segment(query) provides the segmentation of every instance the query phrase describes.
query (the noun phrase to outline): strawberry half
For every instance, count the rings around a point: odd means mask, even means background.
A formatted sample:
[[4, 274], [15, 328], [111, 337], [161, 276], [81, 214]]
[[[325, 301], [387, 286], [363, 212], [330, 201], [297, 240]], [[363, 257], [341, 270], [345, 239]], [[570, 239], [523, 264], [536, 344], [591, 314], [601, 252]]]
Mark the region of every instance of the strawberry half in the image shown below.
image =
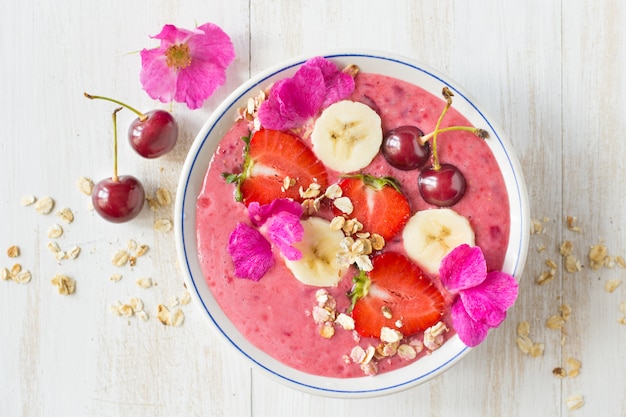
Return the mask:
[[360, 296], [353, 306], [351, 314], [355, 322], [355, 329], [361, 336], [380, 338], [382, 326], [399, 330], [405, 337], [424, 330], [440, 321], [444, 311], [444, 297], [417, 265], [413, 263], [404, 255], [394, 252], [386, 252], [373, 257], [373, 270], [367, 274], [363, 273], [355, 279], [355, 287], [352, 293]]
[[[349, 216], [356, 219], [363, 224], [363, 231], [381, 235], [385, 240], [389, 240], [399, 232], [407, 222], [411, 214], [409, 203], [407, 199], [402, 193], [395, 179], [388, 177], [378, 177], [362, 174], [342, 178], [338, 184], [342, 188], [343, 195], [350, 199], [354, 208]], [[342, 215], [341, 211], [334, 207], [335, 215]]]
[[[296, 201], [302, 201], [299, 191], [301, 186], [305, 191], [313, 182], [317, 182], [323, 189], [327, 187], [328, 183], [326, 168], [309, 147], [298, 137], [290, 133], [273, 130], [261, 129], [254, 134], [247, 145], [243, 172], [237, 176], [233, 182], [238, 182], [239, 194], [238, 199], [248, 206], [251, 202], [255, 201], [262, 205], [267, 204], [278, 198], [290, 198]], [[288, 187], [285, 187], [285, 181], [287, 177], [292, 180]]]

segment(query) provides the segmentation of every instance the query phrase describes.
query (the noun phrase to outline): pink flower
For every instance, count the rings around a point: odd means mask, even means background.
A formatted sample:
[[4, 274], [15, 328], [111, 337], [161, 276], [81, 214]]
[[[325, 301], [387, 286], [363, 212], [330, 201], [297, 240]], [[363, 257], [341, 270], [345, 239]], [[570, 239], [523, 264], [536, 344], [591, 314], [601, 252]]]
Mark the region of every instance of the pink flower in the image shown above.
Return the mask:
[[449, 292], [455, 296], [451, 310], [451, 314], [453, 325], [463, 343], [471, 347], [477, 346], [485, 339], [490, 328], [498, 327], [506, 316], [506, 310], [514, 304], [518, 294], [518, 284], [514, 277], [503, 272], [495, 271], [487, 273], [486, 264], [482, 251], [479, 247], [471, 247], [467, 245], [461, 245], [453, 250], [443, 259], [439, 270], [441, 282]]
[[[251, 203], [248, 208], [251, 221], [258, 229], [240, 222], [230, 236], [228, 250], [235, 266], [235, 275], [240, 278], [246, 278], [258, 281], [273, 266], [274, 262], [272, 251], [272, 244], [276, 246], [284, 257], [289, 260], [296, 260], [301, 259], [302, 253], [292, 245], [302, 240], [304, 232], [300, 219], [302, 212], [302, 206], [294, 201], [286, 199], [276, 199], [272, 203], [262, 206], [255, 202]], [[263, 235], [267, 235], [267, 240]]]
[[201, 107], [203, 103], [226, 79], [225, 69], [235, 58], [234, 48], [228, 35], [216, 25], [211, 23], [206, 23], [193, 30], [180, 29], [172, 25], [165, 25], [159, 34], [152, 37], [161, 41], [160, 47], [148, 50], [144, 48], [141, 52], [142, 66], [140, 74], [140, 80], [144, 89], [151, 98], [167, 103], [172, 101], [183, 102], [192, 110]]
[[322, 57], [315, 57], [304, 63], [291, 78], [285, 78], [275, 83], [271, 88], [268, 98], [259, 106], [258, 117], [262, 126], [268, 129], [279, 130], [286, 130], [300, 127], [318, 114], [320, 110], [335, 102], [349, 97], [352, 93], [355, 86], [353, 77], [349, 74], [340, 71], [334, 63]]

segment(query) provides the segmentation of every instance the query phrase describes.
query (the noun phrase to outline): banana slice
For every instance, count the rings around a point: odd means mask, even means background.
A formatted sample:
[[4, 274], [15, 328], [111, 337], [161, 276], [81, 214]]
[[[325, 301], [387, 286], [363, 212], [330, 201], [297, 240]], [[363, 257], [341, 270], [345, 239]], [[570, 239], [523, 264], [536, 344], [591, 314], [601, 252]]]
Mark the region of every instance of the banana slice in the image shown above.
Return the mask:
[[468, 220], [454, 210], [447, 208], [439, 208], [420, 211], [414, 214], [409, 220], [405, 226], [402, 233], [404, 247], [408, 256], [414, 261], [428, 274], [432, 276], [438, 275], [439, 267], [442, 259], [457, 246], [464, 244], [475, 246], [475, 235]]
[[334, 103], [325, 109], [315, 123], [311, 136], [313, 151], [322, 162], [332, 169], [344, 173], [356, 171], [367, 166], [378, 153], [382, 142], [383, 136], [380, 116], [368, 106], [362, 103], [346, 100]]
[[285, 264], [297, 279], [304, 284], [314, 286], [335, 286], [347, 271], [338, 264], [337, 254], [340, 249], [340, 242], [344, 239], [343, 231], [331, 230], [329, 221], [316, 217], [311, 217], [301, 221], [304, 228], [303, 240], [293, 245], [302, 252], [302, 259], [295, 261], [285, 259]]

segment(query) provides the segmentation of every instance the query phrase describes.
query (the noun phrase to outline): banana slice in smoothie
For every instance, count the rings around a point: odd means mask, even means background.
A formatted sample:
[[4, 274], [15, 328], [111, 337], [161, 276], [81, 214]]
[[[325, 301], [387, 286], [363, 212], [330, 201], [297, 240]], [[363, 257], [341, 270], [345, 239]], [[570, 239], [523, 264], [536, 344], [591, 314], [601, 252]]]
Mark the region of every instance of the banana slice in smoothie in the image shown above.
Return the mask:
[[302, 240], [293, 245], [302, 252], [302, 258], [298, 260], [289, 260], [285, 259], [285, 263], [296, 279], [304, 284], [314, 286], [335, 286], [341, 279], [347, 270], [339, 264], [337, 257], [344, 235], [341, 230], [331, 230], [330, 224], [327, 220], [317, 217], [312, 217], [301, 221], [304, 228], [304, 235]]
[[443, 258], [456, 247], [462, 244], [475, 245], [475, 234], [468, 220], [454, 210], [447, 208], [439, 208], [419, 211], [412, 216], [405, 226], [402, 233], [403, 243], [407, 255], [421, 267], [429, 275], [434, 276], [438, 274], [440, 264]]
[[331, 105], [323, 111], [321, 115], [316, 121], [311, 136], [313, 151], [322, 162], [332, 169], [343, 173], [354, 172], [367, 166], [379, 152], [383, 137], [380, 116], [368, 106], [362, 103], [348, 100], [342, 100]]

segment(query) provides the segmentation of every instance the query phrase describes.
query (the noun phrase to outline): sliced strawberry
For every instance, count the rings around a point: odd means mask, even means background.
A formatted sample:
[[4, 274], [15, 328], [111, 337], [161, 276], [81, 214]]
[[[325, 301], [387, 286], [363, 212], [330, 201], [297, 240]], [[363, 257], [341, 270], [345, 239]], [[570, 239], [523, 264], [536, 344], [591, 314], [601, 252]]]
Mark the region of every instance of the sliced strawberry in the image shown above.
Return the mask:
[[[350, 199], [354, 208], [349, 216], [356, 219], [363, 224], [364, 231], [381, 235], [385, 240], [389, 240], [399, 232], [407, 222], [411, 213], [407, 198], [403, 195], [394, 179], [387, 177], [376, 177], [362, 174], [344, 178], [338, 181], [344, 195]], [[341, 211], [334, 207], [335, 214], [340, 215]]]
[[[289, 133], [279, 131], [262, 129], [254, 134], [250, 140], [248, 147], [248, 153], [239, 186], [242, 200], [247, 206], [251, 202], [255, 201], [262, 205], [267, 204], [278, 198], [291, 198], [297, 201], [302, 201], [299, 192], [300, 186], [305, 190], [314, 182], [318, 182], [324, 189], [328, 185], [327, 174], [324, 164], [319, 161], [311, 149], [298, 137]], [[286, 176], [293, 181], [289, 186], [285, 188], [285, 180]]]
[[[444, 298], [428, 277], [424, 275], [420, 268], [403, 255], [395, 252], [387, 252], [373, 257], [373, 270], [369, 272], [364, 282], [357, 283], [366, 287], [365, 295], [358, 299], [354, 305], [351, 314], [355, 322], [355, 328], [360, 335], [367, 337], [380, 337], [382, 327], [396, 329], [406, 336], [422, 331], [438, 322], [442, 317], [444, 310]], [[356, 292], [363, 292], [360, 288]]]

